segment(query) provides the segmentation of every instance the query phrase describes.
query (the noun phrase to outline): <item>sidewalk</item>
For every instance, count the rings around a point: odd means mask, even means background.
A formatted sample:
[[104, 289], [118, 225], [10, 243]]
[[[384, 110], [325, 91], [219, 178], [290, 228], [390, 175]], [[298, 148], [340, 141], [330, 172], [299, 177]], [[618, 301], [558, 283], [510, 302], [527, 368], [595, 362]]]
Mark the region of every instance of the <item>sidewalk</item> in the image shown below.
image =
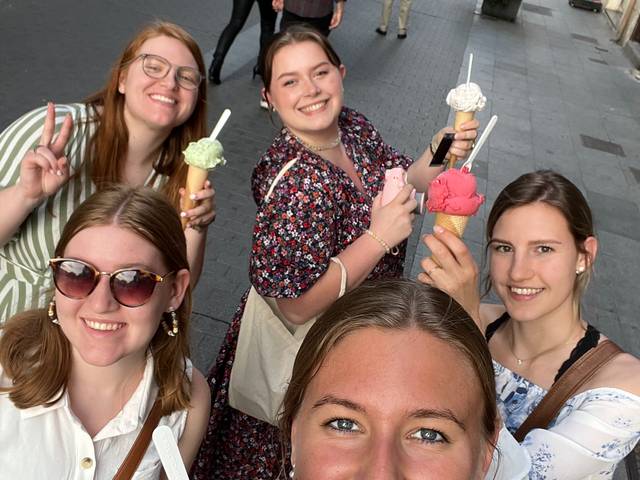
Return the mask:
[[[488, 100], [487, 108], [477, 116], [484, 126], [493, 114], [500, 116], [497, 125], [474, 166], [481, 190], [488, 198], [477, 217], [471, 219], [465, 237], [477, 260], [481, 259], [484, 246], [484, 227], [488, 210], [500, 190], [522, 173], [536, 169], [551, 168], [567, 176], [580, 187], [592, 207], [600, 242], [594, 280], [585, 299], [585, 316], [596, 326], [630, 352], [640, 355], [640, 327], [637, 321], [640, 300], [635, 287], [640, 275], [640, 178], [640, 83], [632, 79], [629, 71], [631, 66], [618, 45], [610, 41], [613, 33], [603, 15], [572, 8], [565, 1], [534, 0], [523, 3], [515, 23], [475, 15], [458, 80], [461, 84], [466, 78], [468, 55], [474, 53], [472, 79], [480, 85]], [[414, 277], [419, 271], [419, 260], [429, 252], [419, 245], [411, 272]], [[430, 232], [434, 219], [427, 217], [422, 232]]]

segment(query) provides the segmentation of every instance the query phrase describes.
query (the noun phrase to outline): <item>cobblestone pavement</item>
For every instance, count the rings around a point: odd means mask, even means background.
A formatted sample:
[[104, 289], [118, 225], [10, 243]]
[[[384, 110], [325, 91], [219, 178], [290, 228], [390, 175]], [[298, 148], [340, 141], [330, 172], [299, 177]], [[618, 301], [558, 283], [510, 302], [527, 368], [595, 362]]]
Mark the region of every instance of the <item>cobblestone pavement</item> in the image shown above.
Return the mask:
[[[381, 1], [348, 0], [343, 24], [330, 37], [347, 68], [346, 104], [366, 113], [387, 141], [410, 155], [419, 155], [437, 129], [451, 119], [444, 98], [448, 90], [464, 79], [468, 53], [475, 53], [473, 77], [489, 98], [488, 108], [478, 116], [485, 125], [492, 113], [501, 117], [475, 168], [489, 206], [501, 188], [521, 173], [537, 168], [554, 168], [578, 183], [593, 207], [601, 243], [595, 278], [584, 305], [587, 317], [629, 351], [640, 354], [640, 328], [635, 316], [640, 309], [640, 297], [634, 291], [640, 272], [640, 114], [640, 84], [633, 80], [621, 48], [610, 40], [613, 35], [605, 16], [571, 8], [562, 0], [525, 0], [514, 23], [474, 15], [476, 0], [413, 0], [408, 39], [396, 40], [394, 25], [385, 38], [374, 33], [381, 7]], [[196, 37], [209, 63], [216, 40], [229, 17], [231, 2], [221, 0], [174, 2], [167, 0], [109, 0], [81, 2], [65, 0], [55, 2], [0, 0], [0, 57], [3, 63], [0, 83], [0, 129], [5, 127], [22, 113], [49, 100], [60, 102], [78, 101], [102, 85], [109, 67], [127, 40], [142, 24], [159, 17], [181, 24]], [[278, 130], [267, 113], [258, 108], [259, 81], [250, 77], [256, 59], [259, 31], [256, 7], [230, 51], [222, 71], [223, 84], [209, 89], [209, 121], [211, 126], [225, 107], [232, 108], [232, 116], [221, 136], [229, 163], [214, 174], [219, 216], [210, 229], [204, 274], [195, 292], [192, 347], [194, 363], [203, 370], [213, 361], [238, 301], [248, 285], [247, 264], [255, 208], [250, 194], [249, 177], [254, 163]], [[428, 253], [416, 239], [432, 228], [432, 217], [418, 218], [410, 244], [406, 273], [413, 277], [419, 272], [419, 260]], [[479, 215], [471, 220], [465, 238], [480, 261], [486, 207]]]

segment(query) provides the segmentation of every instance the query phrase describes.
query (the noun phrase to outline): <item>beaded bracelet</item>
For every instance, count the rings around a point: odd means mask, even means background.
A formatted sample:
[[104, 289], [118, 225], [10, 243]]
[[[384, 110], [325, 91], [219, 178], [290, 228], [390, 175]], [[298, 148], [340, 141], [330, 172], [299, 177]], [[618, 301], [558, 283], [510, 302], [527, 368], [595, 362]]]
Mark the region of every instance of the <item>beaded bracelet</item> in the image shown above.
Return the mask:
[[369, 229], [368, 229], [364, 231], [373, 238], [382, 246], [386, 253], [387, 254], [397, 255], [399, 252], [399, 250], [397, 246], [390, 248], [388, 244], [382, 239]]

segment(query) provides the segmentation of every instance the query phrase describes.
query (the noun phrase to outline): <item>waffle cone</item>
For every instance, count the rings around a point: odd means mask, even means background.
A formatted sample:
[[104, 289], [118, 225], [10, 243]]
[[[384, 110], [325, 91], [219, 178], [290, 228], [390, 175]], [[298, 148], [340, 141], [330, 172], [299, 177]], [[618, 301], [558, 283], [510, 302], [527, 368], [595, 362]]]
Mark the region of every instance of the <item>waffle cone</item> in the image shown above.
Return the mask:
[[[185, 189], [185, 195], [183, 198], [183, 212], [195, 207], [196, 201], [190, 199], [190, 194], [198, 192], [204, 187], [204, 184], [208, 177], [208, 170], [203, 169], [189, 165]], [[183, 228], [185, 227], [188, 219], [183, 217], [182, 222]]]
[[[470, 112], [456, 111], [454, 119], [454, 129], [459, 132], [460, 126], [465, 122], [473, 120], [475, 116], [475, 112]], [[449, 160], [448, 167], [451, 168], [456, 164], [457, 158], [455, 155], [451, 155]]]
[[436, 215], [435, 224], [444, 228], [455, 234], [458, 238], [462, 238], [465, 229], [468, 221], [470, 217], [466, 216], [452, 215], [438, 212]]

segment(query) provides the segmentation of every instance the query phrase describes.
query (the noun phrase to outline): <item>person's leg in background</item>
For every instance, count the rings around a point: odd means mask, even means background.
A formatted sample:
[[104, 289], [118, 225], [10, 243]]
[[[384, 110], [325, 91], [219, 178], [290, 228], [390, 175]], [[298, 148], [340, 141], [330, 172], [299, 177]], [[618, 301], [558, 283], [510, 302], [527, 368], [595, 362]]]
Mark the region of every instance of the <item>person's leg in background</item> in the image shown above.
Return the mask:
[[277, 17], [277, 13], [272, 9], [272, 0], [258, 0], [258, 3], [260, 15], [260, 48], [256, 65], [253, 70], [254, 79], [256, 74], [261, 75], [259, 69], [260, 61], [264, 49], [274, 34]]
[[398, 38], [406, 38], [407, 34], [408, 18], [411, 6], [412, 0], [400, 0], [400, 7], [398, 21], [399, 28], [398, 33]]
[[376, 30], [377, 34], [386, 35], [390, 19], [392, 9], [393, 1], [395, 0], [384, 0], [382, 10], [381, 20], [380, 25]]
[[234, 0], [231, 17], [229, 22], [223, 31], [218, 41], [209, 70], [208, 74], [210, 82], [217, 84], [221, 84], [220, 75], [223, 62], [233, 42], [245, 23], [255, 0]]

